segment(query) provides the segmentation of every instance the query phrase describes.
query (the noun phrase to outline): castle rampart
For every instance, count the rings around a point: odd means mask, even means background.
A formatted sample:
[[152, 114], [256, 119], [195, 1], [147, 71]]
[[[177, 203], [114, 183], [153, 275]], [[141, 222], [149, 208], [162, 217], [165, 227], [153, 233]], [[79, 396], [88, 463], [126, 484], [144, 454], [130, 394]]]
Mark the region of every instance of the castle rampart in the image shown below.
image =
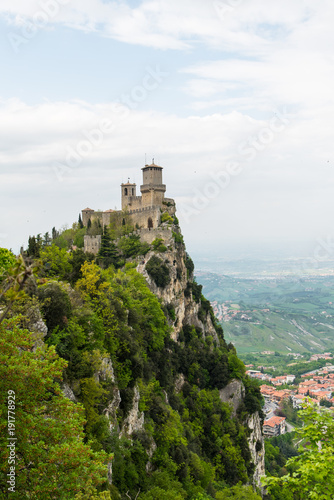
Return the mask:
[[84, 251], [87, 252], [92, 253], [96, 255], [100, 249], [101, 247], [101, 235], [92, 236], [86, 235], [84, 237]]
[[[158, 228], [161, 222], [161, 212], [168, 211], [172, 216], [175, 212], [175, 204], [173, 199], [165, 198], [166, 185], [162, 183], [162, 172], [163, 168], [157, 165], [153, 161], [151, 165], [146, 165], [142, 168], [143, 174], [143, 183], [140, 187], [141, 192], [141, 196], [137, 196], [136, 191], [136, 184], [128, 182], [121, 184], [121, 201], [122, 211], [106, 210], [105, 212], [95, 211], [89, 208], [82, 210], [82, 221], [85, 226], [96, 221], [100, 224], [102, 228], [110, 224], [111, 214], [117, 214], [122, 215], [123, 212], [128, 215], [134, 225], [144, 231], [143, 236], [148, 231]], [[85, 238], [85, 250], [93, 253], [97, 253], [101, 244], [101, 235], [99, 241], [97, 236], [87, 236]]]

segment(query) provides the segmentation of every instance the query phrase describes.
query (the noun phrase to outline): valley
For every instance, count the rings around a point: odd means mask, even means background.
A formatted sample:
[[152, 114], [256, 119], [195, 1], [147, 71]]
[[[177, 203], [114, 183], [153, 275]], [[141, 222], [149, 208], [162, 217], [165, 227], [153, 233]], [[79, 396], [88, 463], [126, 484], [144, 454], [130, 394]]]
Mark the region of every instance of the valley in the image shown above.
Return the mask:
[[285, 354], [320, 353], [333, 350], [334, 346], [334, 277], [330, 275], [323, 275], [319, 276], [311, 275], [301, 277], [291, 276], [259, 276], [251, 278], [218, 274], [207, 271], [197, 271], [197, 279], [203, 286], [203, 292], [210, 301], [213, 307], [215, 315], [224, 329], [224, 334], [227, 342], [232, 342], [240, 355], [247, 353], [259, 353], [263, 351], [270, 351]]

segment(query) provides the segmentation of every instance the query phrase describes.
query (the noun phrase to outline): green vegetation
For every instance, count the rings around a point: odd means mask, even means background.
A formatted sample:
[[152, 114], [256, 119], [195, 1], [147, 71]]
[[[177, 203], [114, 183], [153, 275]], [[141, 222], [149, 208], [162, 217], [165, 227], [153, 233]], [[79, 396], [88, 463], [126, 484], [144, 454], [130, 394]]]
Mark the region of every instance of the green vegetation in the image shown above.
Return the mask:
[[274, 278], [250, 279], [228, 276], [222, 276], [211, 273], [201, 273], [201, 279], [205, 296], [211, 301], [217, 301], [219, 305], [224, 304], [232, 309], [231, 304], [235, 303], [240, 306], [239, 312], [235, 315], [228, 314], [229, 320], [222, 319], [226, 341], [234, 343], [240, 355], [267, 350], [275, 351], [285, 354], [289, 352], [302, 353], [318, 353], [334, 351], [333, 331], [334, 327], [334, 276], [314, 276], [306, 278], [282, 277]]
[[[3, 321], [0, 325], [1, 344], [0, 365], [0, 391], [4, 396], [0, 403], [0, 413], [2, 417], [0, 421], [0, 487], [2, 494], [1, 498], [10, 498], [23, 499], [34, 498], [38, 499], [53, 498], [72, 499], [77, 492], [84, 491], [87, 477], [91, 479], [93, 485], [98, 486], [106, 482], [107, 463], [112, 457], [103, 451], [94, 452], [89, 445], [84, 443], [84, 409], [81, 404], [75, 405], [63, 395], [58, 382], [62, 380], [62, 372], [68, 364], [56, 354], [54, 347], [39, 347], [33, 349], [36, 339], [27, 331], [18, 327], [19, 317]], [[15, 492], [8, 492], [9, 452], [7, 436], [11, 431], [17, 439], [12, 449], [15, 459]], [[6, 414], [12, 409], [16, 421], [7, 423]]]
[[153, 255], [150, 259], [146, 264], [145, 268], [148, 274], [153, 280], [156, 285], [161, 288], [165, 288], [170, 281], [170, 275], [168, 266], [157, 256]]
[[185, 264], [187, 271], [187, 276], [188, 278], [193, 276], [194, 268], [194, 264], [190, 256], [186, 253]]
[[163, 223], [167, 222], [171, 224], [174, 224], [174, 219], [170, 216], [168, 212], [163, 212], [161, 216], [161, 223]]
[[320, 410], [308, 402], [300, 413], [304, 426], [300, 429], [296, 430], [296, 434], [301, 443], [298, 456], [292, 456], [285, 464], [288, 473], [280, 477], [267, 477], [262, 481], [267, 487], [272, 500], [285, 498], [289, 500], [302, 499], [329, 500], [333, 498], [334, 492], [334, 476], [333, 472], [334, 458], [334, 422], [332, 412], [325, 409]]
[[177, 232], [172, 231], [172, 233], [174, 240], [176, 244], [182, 245], [184, 244], [184, 240], [182, 234]]
[[276, 415], [286, 417], [287, 421], [294, 424], [298, 426], [302, 423], [299, 416], [299, 412], [297, 408], [294, 408], [292, 398], [290, 397], [282, 400], [279, 406], [275, 412]]
[[121, 238], [118, 244], [118, 247], [126, 259], [127, 258], [132, 258], [137, 256], [144, 255], [149, 251], [150, 247], [147, 243], [141, 243], [139, 235], [131, 235], [129, 236], [125, 236]]
[[98, 259], [97, 257], [98, 262], [101, 267], [106, 268], [112, 265], [116, 268], [121, 266], [124, 262], [121, 260], [119, 252], [116, 247], [115, 243], [111, 240], [110, 231], [105, 227], [102, 234], [101, 243], [101, 247], [98, 253]]
[[152, 243], [153, 250], [162, 253], [167, 251], [167, 247], [163, 244], [164, 240], [161, 238], [155, 238]]
[[265, 440], [265, 464], [266, 474], [269, 474], [271, 476], [280, 477], [287, 474], [287, 470], [285, 466], [288, 459], [299, 455], [299, 453], [296, 449], [294, 445], [295, 433], [287, 433], [280, 436], [271, 438]]
[[[182, 253], [188, 270], [189, 298], [199, 304], [199, 317], [204, 322], [211, 316], [217, 337], [205, 337], [202, 329], [184, 322], [177, 342], [171, 339], [169, 324], [177, 319], [173, 300], [164, 306], [150, 290], [144, 277], [135, 270], [137, 256], [145, 253], [151, 247], [142, 244], [136, 235], [122, 233], [116, 248], [113, 238], [119, 229], [116, 224], [103, 232], [101, 250], [98, 256], [87, 255], [80, 249], [70, 251], [74, 240], [83, 230], [80, 221], [69, 230], [53, 231], [51, 237], [37, 238], [30, 244], [29, 262], [34, 265], [34, 257], [40, 266], [34, 271], [21, 259], [2, 281], [0, 298], [10, 319], [2, 321], [6, 348], [0, 384], [3, 393], [11, 383], [18, 395], [18, 424], [23, 437], [20, 446], [20, 470], [22, 474], [18, 498], [96, 499], [125, 500], [129, 498], [141, 500], [208, 500], [230, 498], [259, 498], [245, 483], [251, 483], [254, 469], [248, 444], [250, 431], [246, 423], [250, 414], [261, 411], [261, 398], [258, 385], [245, 376], [245, 370], [232, 345], [226, 345], [221, 328], [216, 322], [208, 301], [202, 296], [202, 286], [192, 281], [193, 262]], [[240, 379], [245, 387], [245, 397], [234, 418], [229, 404], [221, 401], [219, 392], [234, 378]], [[146, 264], [147, 272], [161, 289], [170, 281], [169, 266], [157, 255], [153, 255]], [[142, 422], [130, 437], [127, 433], [130, 413], [133, 419], [138, 404], [137, 421]], [[106, 466], [112, 456], [113, 484], [106, 483]], [[38, 331], [41, 316], [49, 329], [43, 342]], [[163, 252], [162, 242], [157, 239], [152, 246], [158, 252]], [[74, 403], [63, 397], [60, 385], [66, 389]], [[130, 230], [125, 216], [120, 227]], [[4, 484], [6, 471], [3, 467], [0, 479]], [[8, 422], [2, 416], [1, 432]], [[4, 445], [1, 453], [9, 453]], [[10, 367], [10, 377], [4, 377]]]
[[241, 354], [240, 357], [244, 362], [246, 364], [253, 364], [258, 370], [261, 366], [265, 366], [265, 372], [274, 376], [280, 376], [288, 373], [297, 377], [295, 383], [301, 380], [300, 377], [301, 375], [324, 367], [328, 361], [324, 360], [313, 361], [309, 361], [310, 355], [309, 353], [304, 353], [302, 360], [294, 360], [293, 357], [281, 354], [276, 352], [274, 355], [256, 354]]
[[12, 252], [11, 251], [4, 248], [0, 248], [0, 280], [2, 274], [7, 272], [10, 268], [14, 266], [16, 259]]

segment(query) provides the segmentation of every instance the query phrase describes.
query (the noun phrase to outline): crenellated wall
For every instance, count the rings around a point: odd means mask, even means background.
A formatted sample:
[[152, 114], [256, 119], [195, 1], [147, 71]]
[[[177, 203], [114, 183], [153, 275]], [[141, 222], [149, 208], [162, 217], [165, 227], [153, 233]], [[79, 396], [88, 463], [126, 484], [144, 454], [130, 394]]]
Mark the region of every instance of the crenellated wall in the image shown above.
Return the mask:
[[86, 235], [84, 237], [84, 251], [88, 253], [92, 253], [95, 255], [97, 254], [101, 247], [101, 235], [92, 236]]

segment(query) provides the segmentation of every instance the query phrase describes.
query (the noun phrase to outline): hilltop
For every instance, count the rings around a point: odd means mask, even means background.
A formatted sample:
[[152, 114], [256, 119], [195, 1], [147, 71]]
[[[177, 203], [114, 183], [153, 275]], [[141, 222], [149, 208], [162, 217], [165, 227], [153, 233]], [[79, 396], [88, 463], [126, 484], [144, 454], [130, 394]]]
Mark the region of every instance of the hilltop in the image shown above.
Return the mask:
[[[259, 498], [247, 484], [260, 485], [260, 476], [264, 474], [264, 450], [262, 428], [261, 395], [257, 384], [246, 375], [244, 364], [238, 359], [233, 345], [226, 343], [222, 329], [216, 320], [209, 302], [202, 294], [202, 287], [194, 278], [194, 264], [187, 253], [173, 204], [162, 199], [152, 227], [141, 227], [127, 206], [107, 223], [98, 216], [84, 225], [82, 219], [63, 232], [52, 229], [52, 236], [30, 237], [24, 265], [38, 266], [35, 276], [29, 278], [25, 295], [13, 302], [11, 312], [14, 318], [19, 312], [18, 327], [30, 330], [43, 348], [55, 348], [58, 356], [66, 363], [61, 384], [62, 393], [70, 401], [74, 412], [76, 405], [83, 405], [86, 421], [84, 429], [85, 443], [97, 453], [113, 454], [105, 473], [103, 487], [110, 495], [112, 500], [131, 498], [141, 500], [220, 499], [225, 491], [233, 486], [240, 492]], [[86, 236], [100, 239], [99, 249], [94, 253], [85, 252]], [[21, 498], [25, 498], [25, 475], [20, 475]], [[20, 465], [24, 468], [25, 450], [19, 448]], [[23, 387], [17, 387], [17, 399], [24, 399]], [[29, 418], [23, 420], [16, 424], [29, 428]], [[44, 479], [47, 467], [39, 472]], [[59, 490], [59, 498], [69, 498]], [[37, 455], [35, 469], [39, 467]], [[85, 480], [81, 475], [79, 485]]]

